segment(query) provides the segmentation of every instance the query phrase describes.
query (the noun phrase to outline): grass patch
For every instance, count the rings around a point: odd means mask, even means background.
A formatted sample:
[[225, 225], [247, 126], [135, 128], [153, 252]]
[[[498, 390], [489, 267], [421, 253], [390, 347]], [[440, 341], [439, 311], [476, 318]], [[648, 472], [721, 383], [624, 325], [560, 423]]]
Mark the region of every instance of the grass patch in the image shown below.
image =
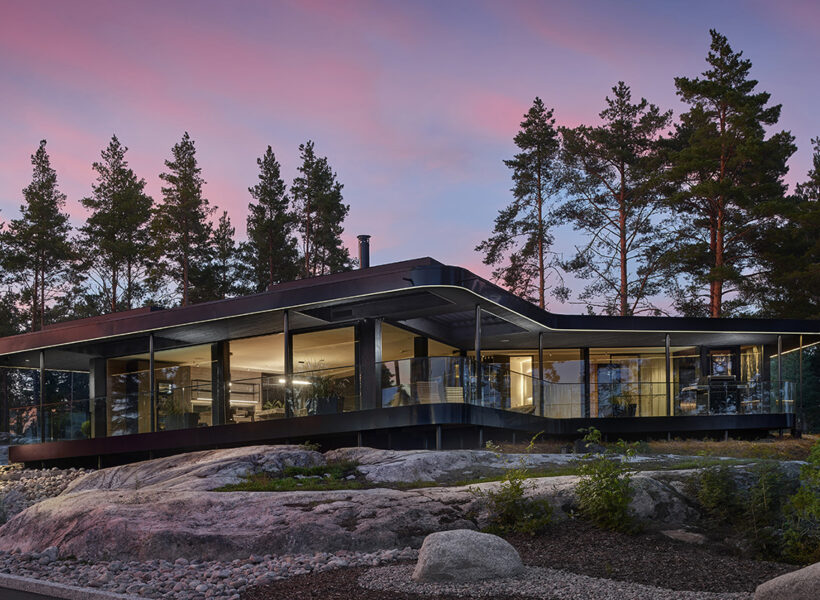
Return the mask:
[[374, 486], [365, 482], [358, 472], [356, 462], [342, 462], [328, 465], [309, 467], [286, 467], [281, 474], [259, 473], [250, 475], [237, 484], [230, 484], [219, 488], [214, 491], [227, 492], [243, 491], [260, 492], [356, 490]]
[[820, 440], [820, 436], [814, 435], [805, 435], [800, 439], [787, 436], [780, 438], [767, 438], [759, 440], [742, 440], [732, 439], [719, 441], [707, 439], [674, 439], [670, 441], [661, 440], [648, 442], [648, 451], [653, 454], [673, 454], [695, 456], [719, 456], [750, 459], [794, 460], [807, 460], [810, 450], [814, 443]]

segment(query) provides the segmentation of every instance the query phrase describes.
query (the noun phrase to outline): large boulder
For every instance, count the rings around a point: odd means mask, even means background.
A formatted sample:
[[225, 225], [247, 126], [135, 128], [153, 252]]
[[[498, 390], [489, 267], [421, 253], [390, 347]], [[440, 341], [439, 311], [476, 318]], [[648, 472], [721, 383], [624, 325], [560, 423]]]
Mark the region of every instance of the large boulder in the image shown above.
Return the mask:
[[446, 529], [476, 527], [468, 517], [469, 505], [476, 500], [467, 489], [434, 488], [408, 491], [380, 489], [322, 492], [231, 493], [146, 488], [137, 490], [110, 491], [92, 490], [61, 495], [41, 502], [21, 512], [0, 528], [0, 551], [41, 552], [52, 545], [58, 547], [61, 555], [71, 555], [90, 560], [131, 560], [191, 558], [228, 561], [247, 557], [251, 554], [298, 554], [344, 550], [365, 551], [419, 546], [427, 534]]
[[802, 569], [779, 576], [758, 586], [755, 591], [754, 600], [816, 600], [820, 594], [820, 563], [816, 563]]
[[286, 466], [311, 467], [325, 464], [325, 458], [321, 453], [294, 445], [254, 446], [186, 453], [109, 468], [93, 472], [75, 481], [64, 490], [64, 495], [93, 490], [141, 490], [152, 489], [175, 490], [213, 490], [226, 485], [237, 483], [249, 474], [262, 473], [279, 474]]
[[417, 582], [468, 582], [486, 579], [513, 577], [519, 574], [523, 569], [521, 558], [513, 546], [500, 537], [471, 530], [453, 530], [430, 534], [426, 537], [419, 552], [419, 558], [412, 577]]

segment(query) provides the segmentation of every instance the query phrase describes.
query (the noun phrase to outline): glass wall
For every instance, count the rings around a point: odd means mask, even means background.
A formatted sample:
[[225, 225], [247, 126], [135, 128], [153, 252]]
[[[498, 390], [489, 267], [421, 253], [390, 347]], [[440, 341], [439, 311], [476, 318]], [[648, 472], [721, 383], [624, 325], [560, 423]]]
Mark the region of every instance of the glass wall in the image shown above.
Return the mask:
[[294, 375], [292, 383], [292, 416], [299, 416], [335, 413], [358, 410], [359, 405], [356, 360], [357, 354], [356, 327], [342, 327], [334, 329], [293, 334], [293, 365]]
[[41, 421], [43, 429], [42, 435], [46, 441], [81, 439], [90, 437], [90, 410], [88, 384], [89, 380], [87, 372], [48, 369], [45, 371], [44, 412], [41, 419], [40, 410], [40, 369], [26, 368], [0, 368], [0, 394], [5, 395], [8, 411], [8, 429], [12, 445], [41, 442]]
[[590, 350], [590, 416], [597, 417], [638, 416], [663, 416], [667, 414], [666, 390], [666, 359], [665, 348], [595, 348]]
[[[157, 351], [154, 356], [154, 364], [156, 416], [156, 428], [161, 431], [206, 426], [212, 424], [211, 411], [211, 345], [195, 346]], [[107, 360], [107, 394], [106, 411], [107, 435], [112, 436], [151, 432], [150, 356], [145, 353], [115, 358]]]
[[284, 348], [285, 344], [284, 333], [234, 340], [229, 343], [230, 353], [229, 413], [228, 421], [238, 423], [281, 418], [286, 417], [285, 372]]

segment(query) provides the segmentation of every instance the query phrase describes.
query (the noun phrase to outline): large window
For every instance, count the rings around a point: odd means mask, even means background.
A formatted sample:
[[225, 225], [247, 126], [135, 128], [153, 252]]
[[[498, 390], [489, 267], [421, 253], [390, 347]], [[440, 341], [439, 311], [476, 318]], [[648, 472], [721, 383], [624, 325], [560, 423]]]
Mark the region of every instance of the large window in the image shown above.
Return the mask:
[[590, 350], [590, 416], [597, 417], [626, 416], [661, 416], [667, 414], [666, 397], [666, 369], [664, 348], [596, 348]]
[[[211, 345], [199, 345], [155, 352], [154, 360], [156, 427], [159, 431], [211, 425]], [[106, 407], [107, 435], [112, 436], [151, 432], [150, 357], [148, 353], [113, 358], [107, 361], [107, 400]]]
[[286, 417], [284, 335], [283, 333], [230, 341], [229, 421], [238, 423]]

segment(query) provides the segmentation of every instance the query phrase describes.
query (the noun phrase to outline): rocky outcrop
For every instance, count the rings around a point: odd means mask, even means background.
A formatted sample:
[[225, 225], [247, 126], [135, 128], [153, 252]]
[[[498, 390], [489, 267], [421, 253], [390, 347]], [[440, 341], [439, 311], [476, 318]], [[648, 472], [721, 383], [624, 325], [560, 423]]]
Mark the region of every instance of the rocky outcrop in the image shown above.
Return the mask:
[[805, 568], [782, 575], [766, 582], [756, 588], [753, 600], [816, 600], [820, 592], [820, 563], [816, 563]]
[[57, 546], [62, 554], [97, 560], [130, 560], [192, 558], [211, 560], [232, 560], [254, 554], [288, 554], [343, 550], [368, 551], [409, 546], [418, 547], [428, 533], [453, 528], [476, 528], [465, 512], [474, 498], [467, 490], [431, 489], [404, 491], [381, 489], [332, 492], [284, 492], [280, 493], [173, 491], [156, 489], [113, 491], [92, 490], [64, 495], [44, 501], [19, 514], [0, 529], [0, 550], [29, 552], [40, 551], [49, 546]]
[[328, 461], [352, 461], [359, 464], [359, 470], [367, 480], [378, 483], [415, 482], [428, 482], [449, 483], [500, 475], [507, 469], [520, 466], [530, 469], [542, 469], [547, 467], [565, 465], [578, 458], [570, 454], [507, 454], [501, 455], [488, 451], [464, 450], [442, 451], [416, 450], [402, 451], [367, 448], [344, 448], [330, 451], [324, 454]]
[[[427, 534], [444, 530], [481, 528], [486, 522], [485, 501], [474, 491], [496, 489], [500, 484], [492, 481], [472, 486], [278, 493], [218, 492], [210, 490], [239, 481], [248, 474], [262, 472], [279, 473], [287, 466], [313, 466], [336, 460], [359, 460], [359, 469], [369, 481], [436, 481], [478, 477], [484, 468], [501, 470], [521, 463], [535, 467], [571, 459], [562, 455], [525, 455], [501, 458], [490, 452], [402, 452], [367, 449], [343, 449], [321, 454], [300, 446], [258, 446], [245, 448], [197, 452], [92, 472], [70, 484], [61, 495], [38, 503], [13, 517], [0, 531], [0, 551], [40, 552], [55, 545], [61, 554], [99, 560], [202, 558], [210, 560], [232, 560], [254, 554], [294, 554], [343, 550], [370, 552], [389, 548], [418, 547]], [[695, 471], [640, 472], [634, 476], [632, 510], [637, 518], [666, 530], [697, 519], [698, 514], [686, 491], [685, 482]], [[527, 494], [550, 500], [557, 519], [575, 509], [575, 475], [528, 479]]]
[[237, 483], [249, 474], [260, 473], [278, 474], [287, 466], [307, 467], [325, 464], [325, 459], [321, 453], [298, 446], [251, 446], [231, 449], [199, 451], [119, 466], [96, 471], [72, 483], [63, 493], [68, 494], [92, 490], [143, 490], [152, 489], [175, 490], [213, 490], [225, 485]]
[[489, 579], [513, 577], [522, 572], [524, 567], [519, 555], [513, 546], [498, 536], [470, 530], [454, 530], [430, 534], [425, 538], [420, 550], [418, 560], [412, 576], [413, 580], [421, 582], [468, 582]]

